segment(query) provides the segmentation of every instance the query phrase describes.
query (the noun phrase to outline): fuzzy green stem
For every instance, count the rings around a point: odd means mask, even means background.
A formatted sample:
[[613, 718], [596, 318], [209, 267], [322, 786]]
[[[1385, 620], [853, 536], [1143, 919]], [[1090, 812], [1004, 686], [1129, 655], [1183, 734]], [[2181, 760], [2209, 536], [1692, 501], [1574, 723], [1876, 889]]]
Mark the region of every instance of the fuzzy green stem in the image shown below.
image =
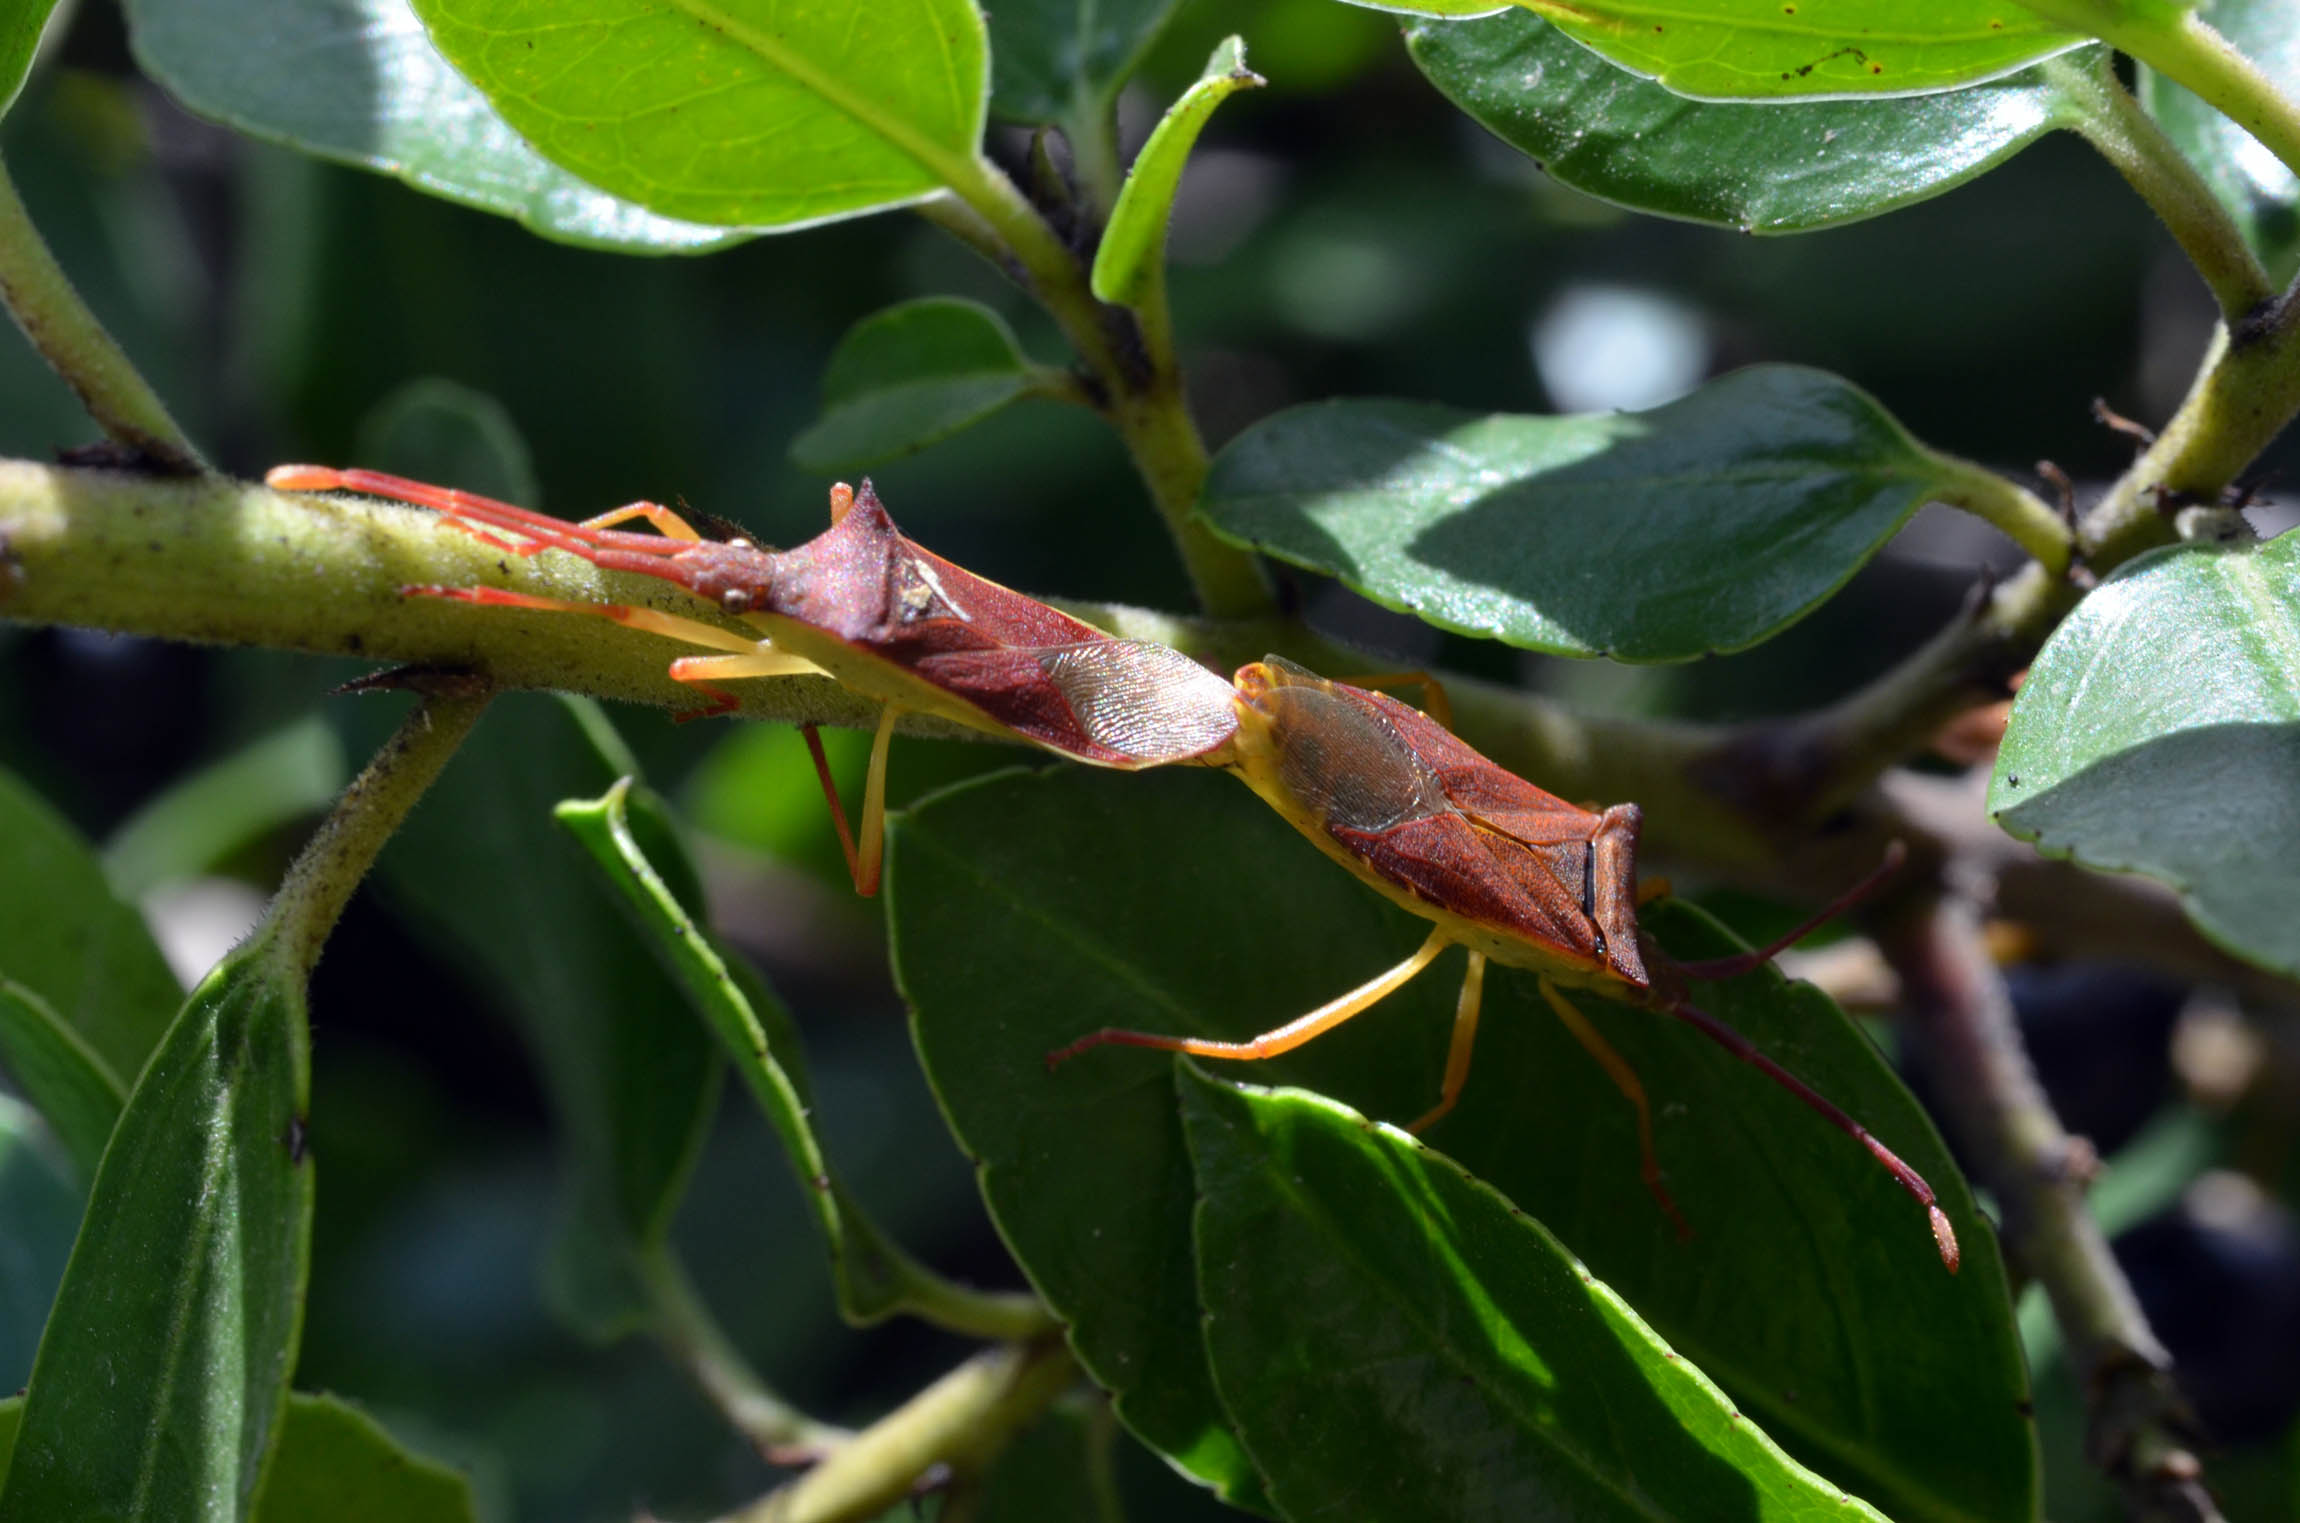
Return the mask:
[[2187, 5], [2136, 4], [2131, 0], [2022, 0], [2029, 9], [2095, 35], [2190, 90], [2248, 132], [2296, 173], [2300, 175], [2300, 106]]
[[847, 1523], [874, 1518], [912, 1493], [921, 1480], [938, 1470], [961, 1482], [982, 1472], [1011, 1439], [1078, 1378], [1077, 1366], [1058, 1337], [1031, 1344], [1006, 1344], [977, 1355], [850, 1440], [803, 1477], [730, 1518], [726, 1523]]
[[1934, 495], [1939, 501], [1964, 510], [1991, 524], [2023, 548], [2055, 577], [2066, 573], [2071, 559], [2073, 533], [2060, 514], [2033, 494], [1996, 473], [1939, 452], [1927, 452], [1943, 475]]
[[487, 693], [484, 689], [428, 695], [353, 781], [288, 870], [267, 921], [274, 951], [301, 981], [316, 964], [323, 943], [378, 852], [458, 748], [486, 705]]
[[2212, 291], [2225, 319], [2233, 323], [2275, 294], [2264, 268], [2230, 215], [2199, 174], [2114, 75], [2110, 56], [2102, 51], [2083, 62], [2064, 55], [2044, 65], [2062, 93], [2078, 110], [2074, 128], [2113, 166], [2156, 213]]
[[1202, 609], [1214, 617], [1251, 617], [1273, 607], [1269, 585], [1252, 556], [1219, 540], [1193, 513], [1208, 467], [1208, 454], [1188, 410], [1169, 334], [1149, 335], [1092, 296], [1086, 268], [1002, 172], [980, 158], [935, 165], [970, 211], [999, 243], [994, 262], [1022, 270], [1026, 287], [1053, 316], [1106, 396], [1105, 410], [1127, 446], [1182, 559]]
[[27, 338], [73, 391], [106, 434], [162, 470], [188, 474], [206, 468], [194, 447], [173, 421], [162, 402], [84, 302], [38, 232], [5, 168], [0, 166], [0, 297]]
[[764, 1454], [829, 1454], [853, 1438], [848, 1430], [816, 1421], [789, 1405], [769, 1390], [727, 1339], [670, 1251], [658, 1248], [640, 1264], [649, 1297], [654, 1335], [739, 1434]]

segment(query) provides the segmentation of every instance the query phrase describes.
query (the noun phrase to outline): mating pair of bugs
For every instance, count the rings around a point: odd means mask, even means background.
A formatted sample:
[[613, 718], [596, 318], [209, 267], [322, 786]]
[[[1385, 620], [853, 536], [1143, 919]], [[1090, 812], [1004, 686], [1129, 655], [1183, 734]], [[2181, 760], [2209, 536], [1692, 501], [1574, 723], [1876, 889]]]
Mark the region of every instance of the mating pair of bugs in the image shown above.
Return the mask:
[[[1049, 1069], [1100, 1045], [1128, 1045], [1223, 1059], [1269, 1059], [1317, 1038], [1396, 991], [1452, 944], [1469, 954], [1438, 1101], [1411, 1129], [1423, 1130], [1453, 1108], [1468, 1074], [1488, 960], [1536, 973], [1545, 1000], [1636, 1109], [1646, 1186], [1683, 1231], [1683, 1220], [1661, 1181], [1642, 1085], [1559, 986], [1583, 987], [1684, 1021], [1767, 1075], [1864, 1146], [1925, 1209], [1942, 1260], [1953, 1272], [1960, 1256], [1953, 1231], [1924, 1179], [1856, 1121], [1684, 996], [1684, 980], [1725, 978], [1756, 967], [1809, 928], [1741, 957], [1688, 965], [1640, 945], [1635, 859], [1640, 813], [1632, 803], [1593, 813], [1554, 797], [1484, 758], [1433, 717], [1380, 693], [1323, 678], [1273, 655], [1224, 679], [1167, 646], [1118, 638], [935, 556], [901, 534], [870, 489], [832, 488], [830, 530], [787, 552], [705, 537], [670, 509], [642, 501], [576, 524], [480, 496], [368, 471], [284, 465], [266, 477], [275, 489], [353, 491], [430, 507], [491, 546], [522, 556], [559, 548], [605, 568], [657, 576], [707, 600], [757, 634], [647, 608], [546, 599], [490, 587], [412, 587], [407, 592], [476, 603], [597, 615], [715, 652], [674, 660], [669, 674], [707, 696], [712, 714], [736, 706], [721, 682], [821, 673], [884, 705], [869, 761], [859, 836], [850, 828], [815, 729], [803, 729], [858, 891], [875, 893], [881, 870], [887, 749], [899, 714], [915, 711], [1115, 770], [1187, 763], [1229, 769], [1336, 862], [1434, 928], [1407, 960], [1310, 1013], [1241, 1043], [1105, 1028], [1047, 1055]], [[656, 533], [614, 528], [643, 518]]]

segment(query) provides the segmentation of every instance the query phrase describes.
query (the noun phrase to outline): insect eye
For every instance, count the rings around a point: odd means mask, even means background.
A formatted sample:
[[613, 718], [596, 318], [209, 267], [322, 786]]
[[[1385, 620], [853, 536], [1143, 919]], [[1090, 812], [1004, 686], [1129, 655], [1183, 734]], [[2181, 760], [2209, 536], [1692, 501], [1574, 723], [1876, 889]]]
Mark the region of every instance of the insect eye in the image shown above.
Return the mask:
[[720, 601], [723, 609], [730, 613], [743, 613], [752, 606], [753, 596], [749, 590], [738, 587], [731, 587], [721, 594]]

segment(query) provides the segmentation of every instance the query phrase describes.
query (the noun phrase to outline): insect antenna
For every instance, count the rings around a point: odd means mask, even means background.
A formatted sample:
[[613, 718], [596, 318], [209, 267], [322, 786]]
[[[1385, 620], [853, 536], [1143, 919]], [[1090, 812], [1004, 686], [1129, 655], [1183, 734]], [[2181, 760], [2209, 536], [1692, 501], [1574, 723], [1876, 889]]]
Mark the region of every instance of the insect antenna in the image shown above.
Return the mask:
[[1768, 962], [1824, 924], [1839, 917], [1871, 896], [1905, 863], [1907, 852], [1905, 844], [1897, 839], [1889, 844], [1879, 865], [1857, 883], [1788, 932], [1757, 949], [1721, 958], [1671, 963], [1675, 971], [1685, 977], [1702, 981], [1719, 981], [1743, 975]]

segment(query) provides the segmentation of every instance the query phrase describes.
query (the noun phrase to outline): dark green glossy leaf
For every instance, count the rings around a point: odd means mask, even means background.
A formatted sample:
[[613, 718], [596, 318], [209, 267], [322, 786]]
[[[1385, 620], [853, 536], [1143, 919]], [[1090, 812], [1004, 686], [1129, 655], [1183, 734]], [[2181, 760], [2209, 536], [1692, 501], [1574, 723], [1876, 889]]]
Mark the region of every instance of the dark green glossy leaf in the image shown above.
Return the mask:
[[0, 1508], [3, 1523], [53, 1523], [56, 1519], [235, 1520], [246, 1517], [293, 1365], [309, 1246], [312, 1172], [301, 1146], [308, 1095], [308, 1051], [301, 975], [261, 932], [217, 967], [190, 997], [132, 1091], [94, 1183], [77, 1242], [41, 1344]]
[[131, 39], [141, 65], [187, 108], [260, 138], [322, 157], [384, 172], [445, 199], [511, 217], [541, 235], [571, 243], [641, 252], [692, 252], [724, 245], [747, 234], [668, 219], [591, 186], [537, 154], [432, 45], [408, 0], [127, 0]]
[[[1188, 1243], [1194, 1188], [1175, 1112], [1173, 1064], [1155, 1053], [1090, 1052], [1049, 1077], [1044, 1054], [1101, 1025], [1237, 1038], [1289, 1020], [1406, 957], [1427, 928], [1352, 880], [1244, 791], [1217, 777], [1172, 771], [1127, 779], [1079, 772], [1005, 776], [924, 802], [896, 826], [889, 892], [894, 949], [923, 1062], [1003, 1234], [1132, 1430], [1203, 1477], [1247, 1475], [1206, 1370]], [[1927, 1120], [1863, 1038], [1823, 996], [1769, 972], [1703, 989], [1703, 1004], [1862, 1120], [1933, 1182], [1966, 1247], [1962, 1273], [1942, 1271], [1919, 1210], [1859, 1147], [1746, 1066], [1664, 1017], [1589, 1000], [1584, 1007], [1641, 1074], [1655, 1110], [1661, 1165], [1697, 1236], [1681, 1243], [1641, 1189], [1632, 1113], [1520, 974], [1491, 973], [1479, 1057], [1460, 1106], [1429, 1139], [1535, 1216], [1797, 1458], [1899, 1519], [2024, 1519], [2034, 1514], [2034, 1460], [2020, 1359], [1995, 1244]], [[1461, 961], [1450, 954], [1430, 973], [1336, 1033], [1238, 1076], [1308, 1087], [1387, 1120], [1419, 1116], [1437, 1094]], [[1661, 907], [1647, 921], [1680, 956], [1710, 956], [1724, 939], [1692, 912]]]
[[1298, 406], [1246, 430], [1217, 457], [1199, 508], [1226, 539], [1335, 576], [1363, 595], [1447, 629], [1568, 655], [1669, 662], [1754, 645], [1811, 610], [1851, 576], [1946, 479], [1940, 466], [1867, 395], [1832, 375], [1799, 367], [1758, 365], [1648, 412], [1565, 416], [1479, 415], [1419, 402], [1344, 400]]
[[2300, 835], [2300, 535], [2289, 532], [2263, 545], [2174, 547], [2136, 560], [2087, 597], [2046, 643], [2015, 703], [1990, 788], [1989, 809], [2006, 829], [2047, 851], [2103, 868], [2143, 872], [2179, 890], [2191, 916], [2207, 935], [2241, 958], [2300, 977]]
[[349, 777], [340, 741], [321, 719], [309, 715], [184, 778], [143, 806], [113, 834], [104, 852], [105, 872], [118, 894], [129, 900], [213, 870], [230, 854], [299, 819], [325, 810]]
[[19, 0], [0, 12], [0, 116], [4, 114], [14, 102], [32, 65], [48, 20], [55, 7], [55, 0]]
[[1235, 1088], [1191, 1070], [1180, 1081], [1185, 1129], [1201, 1192], [1195, 1227], [1207, 1344], [1223, 1400], [1287, 1516], [1375, 1520], [1664, 1519], [1880, 1519], [1788, 1458], [1534, 1220], [1448, 1159], [1331, 1101], [1299, 1092]]
[[1118, 91], [1175, 10], [1178, 0], [1008, 0], [988, 10], [992, 60], [991, 109], [1005, 119], [1029, 123], [1052, 123], [1107, 114]]
[[[33, 1108], [12, 1096], [0, 1095], [0, 1390], [21, 1390], [27, 1381], [47, 1317], [66, 1267], [85, 1204], [90, 1174], [78, 1169], [53, 1130]], [[0, 1474], [4, 1474], [11, 1429], [0, 1433]]]
[[1409, 51], [1422, 72], [1455, 104], [1565, 185], [1637, 210], [1759, 233], [1788, 233], [1849, 223], [1937, 195], [1994, 167], [2070, 119], [2073, 108], [2059, 86], [2068, 62], [2051, 63], [1958, 91], [1901, 99], [1762, 104], [1697, 102], [1614, 66], [1525, 9], [1511, 9], [1477, 22], [1423, 21], [1406, 28]]
[[116, 1076], [131, 1081], [182, 1001], [183, 993], [137, 914], [114, 897], [97, 860], [68, 824], [13, 776], [0, 771], [0, 973], [37, 993], [89, 1046]]
[[1241, 39], [1233, 35], [1217, 46], [1198, 80], [1167, 110], [1128, 172], [1097, 250], [1091, 272], [1091, 287], [1099, 300], [1120, 305], [1143, 306], [1162, 289], [1165, 245], [1174, 200], [1191, 151], [1215, 108], [1232, 94], [1267, 83], [1247, 68]]
[[[917, 1305], [925, 1272], [877, 1229], [832, 1171], [810, 1122], [804, 1056], [792, 1017], [762, 980], [718, 949], [698, 919], [700, 897], [694, 873], [667, 813], [651, 794], [633, 790], [626, 778], [597, 800], [569, 800], [558, 807], [557, 818], [579, 843], [634, 920], [659, 961], [686, 991], [784, 1147], [830, 1254], [842, 1312], [858, 1324], [880, 1320]], [[685, 889], [676, 893], [660, 874], [663, 868]]]
[[714, 225], [788, 229], [898, 206], [926, 198], [971, 171], [984, 124], [988, 74], [984, 25], [971, 0], [795, 0], [737, 11], [692, 0], [660, 5], [631, 0], [413, 0], [440, 49], [541, 154], [592, 183], [668, 216]]
[[475, 1523], [476, 1513], [468, 1483], [461, 1474], [406, 1449], [360, 1408], [334, 1396], [291, 1395], [255, 1513], [255, 1523]]
[[558, 1309], [591, 1336], [609, 1337], [635, 1324], [651, 1303], [638, 1266], [663, 1240], [719, 1091], [720, 1066], [706, 1033], [682, 1012], [683, 997], [551, 816], [562, 798], [595, 795], [635, 767], [603, 714], [589, 702], [515, 695], [502, 698], [380, 858], [383, 885], [462, 958], [519, 1022], [553, 1101], [569, 1168], [568, 1220], [552, 1255], [548, 1282]]
[[986, 418], [1035, 388], [1031, 366], [1004, 320], [980, 303], [953, 298], [927, 298], [899, 304], [866, 318], [847, 333], [829, 361], [822, 385], [822, 414], [791, 446], [792, 459], [809, 472], [853, 470], [918, 450]]
[[34, 990], [0, 976], [0, 1069], [40, 1113], [66, 1148], [84, 1181], [93, 1178], [124, 1101], [123, 1087], [103, 1061]]
[[[1720, 100], [1896, 96], [1947, 90], [1999, 77], [2078, 44], [2082, 37], [2021, 7], [1984, 0], [1844, 0], [1828, 5], [1783, 3], [1777, 0], [1516, 0], [1609, 61], [1690, 98]], [[1382, 0], [1383, 8], [1434, 15], [1459, 15], [1459, 0]]]
[[[2287, 284], [2300, 268], [2300, 178], [2237, 124], [2187, 90], [2145, 66], [2139, 70], [2139, 98], [2237, 222], [2276, 285]], [[2300, 9], [2286, 0], [2215, 0], [2208, 17], [2211, 26], [2288, 95], [2300, 92]]]

